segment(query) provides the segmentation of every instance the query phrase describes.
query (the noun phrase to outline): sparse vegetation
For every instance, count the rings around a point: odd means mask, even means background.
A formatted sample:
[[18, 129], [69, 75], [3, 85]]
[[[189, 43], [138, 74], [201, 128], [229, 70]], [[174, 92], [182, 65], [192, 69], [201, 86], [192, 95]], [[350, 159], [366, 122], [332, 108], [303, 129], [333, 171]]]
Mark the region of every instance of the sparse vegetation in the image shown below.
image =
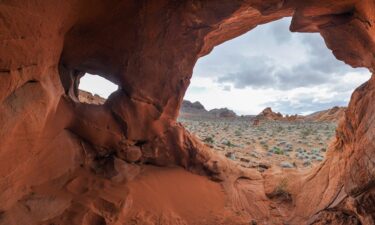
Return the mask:
[[237, 146], [231, 143], [231, 142], [227, 140], [228, 141], [224, 141], [223, 144], [229, 147], [233, 147]]
[[277, 147], [274, 147], [273, 150], [274, 153], [279, 155], [283, 155], [284, 153], [284, 151]]
[[205, 137], [207, 138], [203, 139], [204, 142], [209, 144], [213, 144], [214, 143], [214, 139], [211, 137]]
[[235, 132], [236, 137], [237, 136], [242, 136], [242, 135], [241, 131], [237, 130]]
[[312, 129], [310, 128], [306, 128], [308, 129], [303, 129], [305, 130], [301, 131], [301, 134], [302, 138], [305, 138], [311, 134], [312, 134]]
[[282, 201], [286, 201], [288, 202], [292, 200], [292, 197], [288, 190], [288, 179], [286, 178], [284, 178], [280, 180], [280, 181], [272, 192], [268, 194], [268, 197], [272, 199], [272, 198], [276, 198], [282, 200]]
[[335, 134], [336, 123], [330, 122], [285, 122], [271, 121], [262, 123], [257, 126], [253, 126], [251, 122], [243, 118], [231, 119], [196, 119], [180, 119], [184, 126], [193, 133], [202, 139], [203, 142], [211, 146], [216, 150], [222, 152], [224, 155], [229, 152], [235, 153], [236, 157], [231, 159], [237, 162], [244, 167], [260, 168], [260, 172], [266, 169], [257, 165], [266, 163], [286, 169], [291, 168], [311, 168], [315, 166], [323, 160], [328, 149], [328, 143]]

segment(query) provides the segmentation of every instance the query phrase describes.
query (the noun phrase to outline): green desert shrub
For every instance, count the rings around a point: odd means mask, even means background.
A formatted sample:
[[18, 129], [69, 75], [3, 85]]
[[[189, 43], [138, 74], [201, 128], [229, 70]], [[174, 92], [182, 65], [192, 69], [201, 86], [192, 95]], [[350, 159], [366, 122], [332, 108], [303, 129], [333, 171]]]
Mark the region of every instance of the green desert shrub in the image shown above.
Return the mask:
[[223, 144], [229, 147], [233, 147], [237, 146], [235, 145], [228, 140], [229, 141], [224, 141]]
[[242, 135], [241, 131], [237, 130], [235, 132], [236, 137], [237, 136], [242, 136]]
[[285, 152], [281, 149], [277, 147], [274, 147], [273, 150], [274, 153], [279, 155], [283, 155], [284, 153]]
[[214, 139], [211, 137], [205, 137], [207, 138], [203, 139], [203, 142], [210, 144], [213, 144], [214, 143]]
[[288, 179], [286, 178], [284, 178], [279, 181], [281, 182], [279, 182], [271, 193], [267, 194], [268, 197], [272, 199], [273, 198], [277, 198], [283, 201], [285, 201], [290, 202], [292, 199], [292, 197], [288, 190]]

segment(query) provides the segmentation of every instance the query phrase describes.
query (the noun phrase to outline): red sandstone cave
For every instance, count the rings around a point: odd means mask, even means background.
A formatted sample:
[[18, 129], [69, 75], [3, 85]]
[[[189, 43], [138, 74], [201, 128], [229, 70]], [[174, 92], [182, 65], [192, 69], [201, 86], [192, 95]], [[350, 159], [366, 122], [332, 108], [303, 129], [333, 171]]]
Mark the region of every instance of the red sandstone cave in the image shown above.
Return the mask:
[[[290, 172], [285, 174], [271, 173], [262, 175], [254, 169], [244, 169], [215, 153], [186, 131], [176, 120], [179, 107], [189, 83], [194, 65], [198, 58], [209, 53], [214, 46], [240, 35], [259, 25], [292, 15], [291, 32], [319, 32], [336, 58], [354, 67], [366, 67], [373, 72], [375, 67], [375, 0], [177, 0], [73, 0], [59, 1], [37, 0], [2, 0], [0, 6], [0, 225], [67, 225], [75, 224], [92, 225], [113, 224], [214, 225], [218, 224], [299, 225], [303, 224], [366, 225], [375, 224], [375, 78], [373, 77], [354, 91], [344, 119], [340, 122], [335, 143], [325, 161], [317, 168], [305, 174]], [[99, 75], [117, 84], [120, 88], [102, 105], [81, 104], [78, 100], [77, 82], [85, 72]], [[289, 196], [287, 200], [271, 194], [281, 179], [288, 179]]]

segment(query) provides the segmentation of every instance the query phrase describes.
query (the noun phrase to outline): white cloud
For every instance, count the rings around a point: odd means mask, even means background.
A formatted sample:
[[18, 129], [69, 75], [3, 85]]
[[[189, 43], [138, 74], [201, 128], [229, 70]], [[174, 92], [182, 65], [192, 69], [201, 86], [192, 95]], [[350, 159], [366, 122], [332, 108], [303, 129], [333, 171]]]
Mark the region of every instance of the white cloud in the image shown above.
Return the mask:
[[[192, 81], [185, 98], [189, 100], [199, 101], [209, 109], [221, 107], [228, 107], [240, 114], [258, 114], [265, 106], [270, 106], [284, 113], [292, 114], [297, 113], [305, 113], [320, 110], [338, 105], [347, 105], [351, 94], [355, 88], [370, 78], [369, 70], [362, 69], [354, 69], [335, 58], [327, 47], [319, 34], [291, 33], [288, 29], [290, 22], [289, 17], [272, 23], [260, 26], [241, 36], [216, 47], [210, 54], [198, 60], [194, 69]], [[194, 91], [197, 87], [204, 88], [205, 91], [198, 92]]]
[[79, 89], [87, 91], [92, 93], [93, 94], [97, 94], [102, 97], [107, 99], [109, 95], [118, 89], [117, 85], [102, 77], [97, 75], [87, 74], [85, 74], [80, 80], [80, 82]]

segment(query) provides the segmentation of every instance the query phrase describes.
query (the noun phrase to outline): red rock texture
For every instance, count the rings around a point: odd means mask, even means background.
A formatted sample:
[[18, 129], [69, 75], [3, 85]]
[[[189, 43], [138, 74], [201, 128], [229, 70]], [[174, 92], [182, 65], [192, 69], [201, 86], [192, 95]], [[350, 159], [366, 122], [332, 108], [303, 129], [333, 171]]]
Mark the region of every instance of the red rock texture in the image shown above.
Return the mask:
[[106, 99], [101, 97], [100, 96], [95, 94], [96, 95], [91, 94], [90, 92], [79, 90], [78, 94], [78, 98], [80, 102], [89, 104], [102, 105], [105, 103]]
[[285, 116], [278, 112], [275, 112], [269, 107], [266, 108], [254, 118], [254, 125], [256, 125], [261, 121], [292, 121], [290, 122], [297, 121], [302, 121], [325, 122], [337, 122], [342, 119], [345, 115], [345, 113], [346, 107], [341, 107], [335, 106], [335, 107], [325, 110], [316, 112], [309, 115], [304, 116], [300, 115], [285, 115]]
[[318, 121], [320, 122], [325, 121], [329, 121], [336, 122], [342, 119], [345, 115], [345, 113], [346, 107], [341, 107], [335, 106], [335, 107], [325, 110], [316, 112], [312, 114], [308, 115], [304, 117], [304, 120], [309, 121]]
[[256, 116], [256, 119], [263, 120], [281, 120], [283, 119], [283, 115], [281, 113], [277, 112], [278, 113], [271, 111], [273, 110], [269, 107], [266, 108], [260, 113]]
[[306, 119], [302, 116], [297, 115], [283, 115], [279, 112], [275, 112], [269, 107], [266, 108], [254, 118], [254, 125], [260, 124], [258, 123], [261, 121], [293, 121], [302, 120]]
[[[338, 128], [336, 140], [322, 165], [309, 173], [269, 171], [263, 175], [252, 169], [242, 169], [203, 145], [175, 121], [196, 60], [211, 51], [214, 46], [244, 33], [259, 25], [287, 16], [293, 16], [291, 30], [297, 32], [319, 32], [336, 58], [354, 67], [363, 66], [375, 71], [375, 2], [371, 0], [307, 0], [262, 0], [175, 1], [169, 0], [142, 1], [128, 0], [80, 0], [54, 1], [32, 0], [5, 0], [0, 3], [0, 224], [82, 224], [87, 225], [110, 224], [366, 224], [374, 224], [375, 218], [375, 145], [374, 141], [375, 127], [375, 79], [373, 78], [354, 92], [345, 116]], [[89, 105], [78, 102], [78, 81], [85, 72], [101, 75], [120, 86], [103, 105]], [[270, 193], [287, 193], [288, 201]]]

